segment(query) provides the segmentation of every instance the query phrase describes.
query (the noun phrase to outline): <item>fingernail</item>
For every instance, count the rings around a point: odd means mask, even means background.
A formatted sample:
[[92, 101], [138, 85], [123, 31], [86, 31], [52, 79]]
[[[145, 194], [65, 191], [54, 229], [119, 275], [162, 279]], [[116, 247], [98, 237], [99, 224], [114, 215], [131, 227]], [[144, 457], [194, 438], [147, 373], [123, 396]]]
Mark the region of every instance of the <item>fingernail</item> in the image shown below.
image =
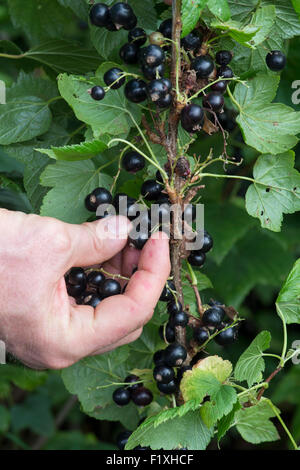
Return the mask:
[[126, 239], [130, 230], [130, 223], [128, 219], [124, 217], [120, 216], [118, 217], [111, 217], [106, 219], [101, 228], [101, 233], [104, 234], [105, 238], [114, 239]]
[[158, 231], [153, 234], [151, 238], [153, 239], [160, 240], [165, 240], [169, 239], [168, 233], [167, 235], [164, 231]]

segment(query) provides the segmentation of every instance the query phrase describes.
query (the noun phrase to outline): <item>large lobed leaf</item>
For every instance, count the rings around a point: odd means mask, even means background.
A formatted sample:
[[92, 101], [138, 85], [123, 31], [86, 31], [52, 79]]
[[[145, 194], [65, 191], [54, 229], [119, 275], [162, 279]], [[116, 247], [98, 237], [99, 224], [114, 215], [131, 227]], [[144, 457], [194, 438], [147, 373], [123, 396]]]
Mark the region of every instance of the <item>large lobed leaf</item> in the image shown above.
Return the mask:
[[268, 331], [263, 331], [259, 333], [249, 346], [240, 357], [236, 365], [234, 372], [235, 380], [242, 381], [246, 380], [250, 388], [254, 383], [259, 383], [262, 379], [262, 374], [265, 369], [265, 363], [263, 357], [263, 352], [270, 347], [271, 336]]
[[267, 401], [262, 400], [254, 406], [237, 411], [235, 415], [235, 422], [237, 429], [243, 438], [248, 442], [255, 444], [266, 442], [274, 441], [279, 439], [279, 435], [274, 425], [269, 419], [276, 416], [274, 412]]
[[285, 282], [280, 291], [276, 301], [276, 307], [280, 316], [284, 318], [284, 319], [287, 324], [296, 323], [300, 323], [300, 258], [295, 263]]

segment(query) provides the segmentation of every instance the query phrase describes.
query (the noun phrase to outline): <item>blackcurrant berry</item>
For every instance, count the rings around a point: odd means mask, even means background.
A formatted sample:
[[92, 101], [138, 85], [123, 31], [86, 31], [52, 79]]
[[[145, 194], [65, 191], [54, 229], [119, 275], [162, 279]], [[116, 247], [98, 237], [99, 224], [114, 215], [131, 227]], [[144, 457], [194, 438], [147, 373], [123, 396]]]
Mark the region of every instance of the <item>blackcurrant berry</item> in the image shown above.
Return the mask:
[[168, 280], [163, 290], [159, 299], [159, 300], [163, 302], [167, 302], [171, 301], [174, 297], [173, 296], [173, 292], [177, 291], [176, 290], [175, 284], [173, 282]]
[[235, 116], [231, 110], [225, 109], [224, 108], [223, 112], [217, 115], [218, 119], [219, 122], [222, 127], [229, 132], [232, 132], [236, 127], [236, 123]]
[[281, 51], [277, 50], [274, 50], [267, 54], [266, 59], [266, 63], [269, 69], [273, 71], [279, 71], [283, 70], [286, 64], [286, 57]]
[[201, 45], [202, 42], [200, 37], [196, 34], [193, 32], [191, 32], [191, 33], [184, 37], [181, 42], [183, 47], [186, 51], [196, 51], [200, 49]]
[[206, 310], [203, 315], [202, 320], [203, 325], [213, 327], [218, 327], [223, 320], [225, 316], [225, 312], [223, 308], [219, 306], [215, 306]]
[[148, 65], [152, 67], [156, 67], [163, 63], [165, 59], [165, 55], [163, 49], [159, 46], [152, 44], [146, 47], [145, 47], [140, 50], [140, 56], [143, 64], [144, 64]]
[[122, 387], [117, 389], [113, 392], [113, 400], [117, 405], [122, 406], [129, 404], [131, 398], [130, 391], [127, 389]]
[[113, 89], [118, 89], [122, 86], [123, 86], [125, 82], [125, 78], [123, 76], [122, 78], [123, 72], [121, 69], [114, 67], [106, 72], [104, 75], [104, 81], [106, 85]]
[[164, 350], [159, 350], [157, 351], [156, 351], [153, 357], [153, 361], [156, 366], [164, 365], [165, 363], [164, 354]]
[[215, 91], [216, 92], [223, 93], [221, 94], [225, 93], [225, 92], [227, 88], [227, 81], [219, 81], [211, 85], [211, 90]]
[[200, 345], [204, 344], [209, 338], [209, 333], [207, 329], [202, 327], [200, 328], [201, 327], [194, 329], [194, 338], [196, 342]]
[[179, 369], [178, 368], [177, 376], [177, 378], [176, 376], [178, 382], [180, 382], [181, 381], [183, 376], [186, 371], [192, 370], [192, 366], [191, 365], [187, 365], [185, 366], [184, 366]]
[[212, 58], [208, 55], [203, 55], [205, 56], [201, 56], [197, 57], [193, 60], [191, 64], [191, 68], [196, 71], [197, 74], [197, 78], [207, 78], [213, 72], [214, 68], [214, 63]]
[[194, 104], [190, 104], [185, 106], [181, 113], [181, 123], [183, 128], [189, 132], [195, 132], [198, 130], [200, 130], [204, 120], [204, 113], [203, 108], [198, 105]]
[[135, 382], [140, 382], [140, 378], [137, 376], [133, 374], [131, 374], [125, 378], [124, 383], [128, 384], [128, 386], [126, 387], [131, 393], [144, 385], [141, 383], [137, 383]]
[[164, 73], [164, 66], [165, 65], [161, 64], [156, 67], [152, 67], [148, 65], [143, 64], [142, 67], [142, 72], [144, 76], [147, 80], [152, 80], [158, 78], [163, 77]]
[[166, 384], [159, 382], [157, 382], [157, 387], [161, 393], [166, 394], [171, 394], [176, 392], [177, 390], [177, 385], [175, 381], [176, 380], [173, 380]]
[[171, 19], [167, 19], [162, 22], [159, 27], [159, 32], [165, 37], [171, 39], [172, 37], [172, 19], [170, 18]]
[[140, 103], [146, 100], [147, 99], [147, 95], [146, 84], [143, 80], [139, 79], [132, 79], [126, 84], [125, 91], [125, 95], [128, 100], [135, 103]]
[[105, 90], [100, 86], [94, 86], [91, 90], [91, 96], [94, 100], [99, 101], [104, 99], [105, 95]]
[[146, 32], [141, 28], [137, 27], [128, 32], [128, 42], [136, 44], [139, 47], [143, 46], [147, 40], [147, 36]]
[[217, 76], [229, 79], [234, 77], [234, 75], [232, 69], [228, 66], [222, 66], [217, 69]]
[[213, 245], [213, 239], [209, 233], [205, 230], [204, 229], [203, 244], [201, 250], [202, 251], [205, 253], [209, 252], [212, 249]]
[[214, 299], [210, 299], [210, 302], [209, 300], [208, 305], [213, 306], [218, 305], [220, 306], [225, 305], [223, 303], [219, 301]]
[[158, 32], [153, 32], [149, 37], [149, 42], [152, 44], [160, 46], [164, 44], [165, 40], [165, 39], [162, 33]]
[[175, 376], [173, 368], [169, 367], [165, 365], [160, 365], [162, 366], [156, 366], [153, 371], [153, 376], [156, 382], [165, 383], [165, 384], [170, 382], [175, 379], [174, 378]]
[[124, 431], [124, 432], [119, 433], [117, 437], [117, 441], [116, 443], [119, 450], [124, 450], [129, 438], [132, 433], [133, 432], [128, 431]]
[[163, 341], [167, 341], [167, 343], [173, 343], [175, 340], [175, 330], [172, 325], [168, 322], [165, 327], [162, 324], [159, 330], [159, 332], [160, 336]]
[[216, 63], [221, 66], [225, 66], [229, 64], [231, 61], [233, 57], [232, 53], [230, 51], [226, 50], [220, 50], [222, 51], [218, 51], [216, 55]]
[[115, 25], [112, 21], [110, 17], [109, 16], [109, 20], [105, 27], [106, 27], [107, 30], [113, 32], [117, 31], [117, 27]]
[[85, 203], [84, 203], [87, 210], [91, 212], [96, 212], [97, 208], [96, 209], [94, 205], [90, 203], [90, 194], [88, 194], [85, 199]]
[[146, 180], [143, 184], [141, 188], [141, 193], [143, 197], [147, 200], [156, 200], [160, 197], [162, 189], [163, 189], [162, 185], [160, 184], [155, 180]]
[[86, 282], [86, 276], [85, 272], [82, 268], [76, 267], [71, 269], [68, 275], [68, 283], [74, 285], [81, 284], [85, 284]]
[[113, 279], [106, 279], [101, 285], [99, 289], [99, 292], [102, 297], [105, 298], [121, 294], [121, 287], [118, 281], [117, 281]]
[[215, 112], [219, 112], [223, 109], [224, 103], [224, 98], [221, 93], [215, 92], [209, 92], [203, 99], [203, 106], [206, 108], [210, 109]]
[[140, 233], [136, 234], [136, 238], [130, 235], [129, 236], [129, 242], [137, 249], [141, 251], [149, 239], [150, 237], [149, 233], [147, 232], [138, 232]]
[[143, 156], [137, 152], [135, 151], [129, 151], [124, 154], [122, 161], [122, 167], [127, 171], [133, 173], [135, 173], [142, 170], [145, 166], [145, 160]]
[[166, 78], [162, 78], [162, 82], [164, 83], [165, 87], [166, 93], [170, 93], [172, 90], [172, 83], [170, 79]]
[[222, 346], [225, 346], [234, 343], [234, 342], [236, 339], [237, 335], [237, 331], [236, 327], [232, 327], [222, 331], [214, 338], [216, 343]]
[[165, 360], [167, 365], [171, 367], [180, 367], [183, 363], [185, 360], [187, 356], [187, 352], [186, 350], [181, 344], [177, 343], [171, 343], [165, 350]]
[[155, 102], [164, 97], [166, 93], [166, 86], [163, 80], [164, 79], [155, 79], [151, 81], [150, 81], [147, 86], [147, 91], [150, 98], [153, 102]]
[[188, 261], [192, 266], [197, 267], [201, 267], [204, 265], [206, 258], [206, 254], [201, 251], [202, 250], [192, 251], [188, 258]]
[[136, 26], [136, 18], [132, 9], [130, 5], [126, 3], [123, 2], [119, 2], [117, 3], [111, 7], [110, 12], [110, 16], [113, 23], [118, 26], [122, 26], [126, 29], [130, 30]]
[[83, 304], [86, 305], [91, 306], [94, 308], [96, 308], [101, 301], [102, 300], [100, 296], [96, 294], [92, 293], [91, 293], [87, 295], [86, 294], [83, 300]]
[[177, 301], [173, 298], [168, 304], [167, 306], [168, 312], [170, 315], [174, 315], [177, 313], [182, 311], [182, 305], [177, 299]]
[[136, 44], [132, 43], [126, 43], [121, 47], [120, 52], [120, 57], [125, 63], [130, 64], [134, 64], [138, 62], [139, 51], [139, 47]]
[[110, 19], [109, 9], [107, 5], [102, 3], [96, 3], [91, 9], [89, 14], [91, 23], [96, 26], [103, 27], [107, 25], [109, 23]]
[[150, 404], [152, 402], [153, 398], [152, 392], [148, 389], [144, 387], [139, 387], [139, 388], [132, 392], [131, 397], [133, 402], [138, 406], [146, 406]]
[[94, 287], [99, 288], [99, 287], [105, 279], [105, 276], [101, 272], [93, 271], [89, 273], [87, 277], [87, 282], [90, 286]]
[[173, 99], [171, 94], [169, 93], [162, 97], [157, 101], [156, 102], [156, 106], [157, 104], [158, 108], [164, 109], [170, 107], [172, 103]]
[[84, 291], [85, 289], [85, 285], [83, 284], [77, 284], [75, 285], [71, 284], [67, 284], [67, 292], [69, 296], [76, 298], [80, 296]]
[[106, 189], [101, 187], [100, 188], [96, 188], [89, 196], [89, 203], [90, 207], [94, 207], [94, 211], [96, 211], [99, 206], [103, 204], [111, 204], [112, 202], [112, 196], [110, 192]]
[[174, 327], [175, 327], [179, 326], [184, 327], [188, 324], [189, 318], [186, 312], [183, 311], [173, 314], [170, 319], [170, 324]]

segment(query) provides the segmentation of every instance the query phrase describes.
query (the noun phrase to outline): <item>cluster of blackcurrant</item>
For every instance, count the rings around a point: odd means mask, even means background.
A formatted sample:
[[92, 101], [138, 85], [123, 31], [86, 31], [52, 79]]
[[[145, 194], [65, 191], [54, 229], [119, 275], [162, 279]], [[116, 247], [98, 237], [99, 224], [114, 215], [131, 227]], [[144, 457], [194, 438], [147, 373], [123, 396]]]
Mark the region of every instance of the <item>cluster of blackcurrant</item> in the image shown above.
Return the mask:
[[149, 405], [152, 402], [153, 398], [152, 392], [150, 390], [143, 386], [143, 384], [138, 376], [132, 374], [124, 379], [125, 386], [118, 388], [113, 392], [113, 401], [119, 406], [124, 406], [129, 404], [131, 399], [135, 405], [142, 407]]
[[120, 284], [117, 280], [110, 278], [106, 278], [104, 274], [100, 270], [90, 269], [85, 271], [83, 268], [75, 267], [68, 272], [65, 277], [68, 295], [76, 299], [77, 304], [82, 305], [88, 305], [94, 308], [104, 299], [112, 296], [121, 294], [122, 289]]

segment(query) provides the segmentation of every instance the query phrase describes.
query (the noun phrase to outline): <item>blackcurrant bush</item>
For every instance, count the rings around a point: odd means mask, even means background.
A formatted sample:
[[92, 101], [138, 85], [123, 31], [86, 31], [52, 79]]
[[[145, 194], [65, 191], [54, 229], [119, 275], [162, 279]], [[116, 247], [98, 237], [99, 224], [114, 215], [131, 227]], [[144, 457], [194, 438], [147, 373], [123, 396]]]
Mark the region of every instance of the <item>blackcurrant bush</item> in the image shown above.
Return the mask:
[[133, 173], [135, 173], [141, 170], [145, 167], [145, 160], [143, 156], [142, 155], [135, 151], [129, 151], [124, 154], [122, 161], [122, 167], [127, 171]]
[[175, 330], [172, 325], [168, 322], [165, 327], [162, 324], [159, 330], [159, 333], [162, 340], [165, 341], [165, 340], [169, 343], [173, 343], [175, 340]]
[[105, 298], [112, 296], [121, 294], [121, 287], [118, 281], [117, 281], [113, 279], [106, 279], [101, 285], [99, 289], [99, 292], [102, 297]]
[[165, 65], [161, 64], [156, 67], [152, 67], [148, 65], [143, 64], [142, 67], [142, 72], [144, 76], [147, 80], [152, 80], [154, 79], [163, 77], [164, 73], [164, 66]]
[[281, 51], [277, 50], [272, 50], [274, 51], [269, 52], [266, 57], [266, 63], [269, 69], [273, 71], [279, 71], [283, 70], [286, 64], [286, 56]]
[[96, 308], [101, 301], [102, 300], [100, 296], [97, 294], [91, 293], [87, 295], [86, 294], [83, 300], [83, 304], [86, 305], [91, 306], [94, 308]]
[[136, 238], [130, 235], [129, 236], [129, 242], [137, 249], [141, 251], [149, 239], [150, 237], [149, 233], [147, 232], [138, 232], [140, 233], [136, 234]]
[[232, 69], [228, 66], [222, 66], [217, 69], [217, 76], [229, 79], [234, 77], [234, 75]]
[[125, 378], [124, 383], [128, 384], [128, 386], [126, 387], [131, 393], [144, 385], [141, 383], [137, 383], [135, 382], [140, 382], [140, 378], [137, 376], [133, 374], [131, 374]]
[[132, 401], [138, 406], [146, 406], [150, 404], [152, 402], [153, 398], [152, 392], [148, 389], [144, 387], [139, 387], [139, 388], [132, 392], [131, 395]]
[[168, 304], [167, 306], [168, 312], [170, 315], [174, 315], [177, 313], [182, 311], [182, 305], [177, 299], [177, 301], [173, 298]]
[[151, 44], [151, 45], [145, 47], [140, 50], [140, 57], [142, 61], [142, 64], [144, 64], [148, 65], [152, 67], [156, 67], [163, 63], [165, 59], [165, 55], [163, 49], [159, 46]]
[[171, 39], [172, 37], [172, 19], [166, 19], [160, 24], [159, 28], [159, 32], [165, 37]]
[[128, 431], [124, 431], [118, 434], [116, 443], [119, 450], [124, 450], [129, 438], [132, 433], [133, 432]]
[[209, 338], [209, 333], [207, 329], [202, 327], [201, 327], [194, 329], [194, 338], [196, 342], [200, 345], [204, 344]]
[[165, 365], [160, 365], [162, 366], [156, 366], [153, 371], [153, 376], [155, 380], [156, 381], [161, 383], [165, 383], [165, 384], [170, 382], [175, 379], [174, 378], [175, 376], [173, 368], [169, 367]]
[[225, 316], [225, 312], [223, 308], [219, 306], [215, 306], [206, 310], [203, 315], [202, 320], [203, 325], [213, 327], [218, 327], [223, 320]]
[[77, 284], [75, 285], [71, 284], [67, 284], [67, 292], [69, 296], [76, 298], [80, 296], [84, 291], [85, 289], [85, 285], [83, 284]]
[[160, 184], [155, 180], [146, 180], [143, 184], [141, 188], [141, 193], [143, 197], [147, 200], [156, 200], [160, 197], [162, 189], [163, 189], [162, 185]]
[[141, 28], [137, 27], [128, 32], [128, 42], [136, 44], [139, 47], [143, 46], [147, 40], [147, 36], [146, 32]]
[[127, 389], [122, 387], [117, 389], [113, 392], [113, 400], [117, 405], [122, 406], [129, 404], [131, 397], [130, 391]]
[[151, 100], [155, 102], [164, 97], [166, 93], [166, 86], [163, 80], [164, 79], [155, 79], [151, 81], [150, 81], [147, 86], [147, 91], [149, 96]]
[[188, 258], [188, 261], [192, 266], [197, 267], [201, 267], [204, 265], [206, 258], [206, 254], [201, 251], [202, 250], [192, 251]]
[[102, 3], [96, 3], [91, 9], [89, 14], [91, 23], [96, 26], [103, 27], [107, 25], [109, 23], [110, 19], [109, 9], [107, 5]]
[[221, 50], [216, 53], [216, 63], [221, 66], [225, 66], [229, 64], [231, 61], [233, 57], [232, 53], [230, 51], [226, 50]]
[[196, 33], [192, 32], [191, 33], [184, 37], [181, 42], [183, 47], [186, 51], [196, 51], [200, 49], [202, 41], [201, 39]]
[[68, 283], [71, 284], [75, 285], [80, 284], [85, 284], [86, 282], [86, 276], [85, 272], [82, 268], [76, 267], [71, 269], [68, 275]]
[[216, 343], [222, 346], [233, 344], [237, 337], [237, 331], [236, 327], [232, 327], [222, 331], [214, 338]]
[[157, 107], [163, 109], [170, 107], [172, 103], [173, 99], [171, 94], [169, 93], [159, 99], [156, 103]]
[[203, 108], [196, 104], [190, 104], [185, 106], [181, 113], [181, 123], [183, 128], [189, 132], [195, 132], [198, 130], [200, 130], [204, 120], [204, 113]]
[[103, 204], [111, 204], [112, 202], [112, 196], [110, 192], [106, 189], [102, 187], [98, 188], [96, 188], [89, 196], [89, 206], [94, 208], [95, 212], [99, 206]]
[[167, 394], [171, 394], [176, 392], [177, 390], [177, 385], [175, 381], [176, 380], [173, 380], [166, 384], [158, 382], [157, 383], [157, 387], [161, 393]]
[[123, 75], [123, 71], [121, 69], [114, 67], [106, 72], [104, 75], [104, 81], [106, 85], [113, 89], [118, 89], [122, 86], [123, 86], [125, 82], [125, 78], [121, 75]]
[[99, 86], [94, 86], [91, 90], [91, 96], [94, 100], [99, 101], [104, 99], [105, 95], [105, 91], [103, 87]]
[[189, 318], [186, 312], [183, 311], [173, 314], [170, 319], [170, 324], [174, 327], [179, 326], [183, 327], [187, 326], [189, 319]]
[[224, 103], [224, 98], [221, 93], [215, 92], [209, 92], [203, 99], [203, 106], [206, 108], [210, 109], [215, 112], [219, 112], [223, 109]]
[[175, 343], [170, 344], [165, 350], [165, 360], [167, 365], [171, 367], [180, 367], [183, 363], [185, 360], [187, 356], [187, 352], [185, 348], [180, 344], [175, 342]]
[[111, 7], [110, 12], [110, 16], [113, 23], [118, 26], [123, 26], [124, 28], [129, 30], [134, 28], [136, 25], [137, 20], [131, 7], [129, 4], [122, 2], [118, 2]]
[[89, 273], [87, 277], [87, 284], [93, 287], [99, 288], [99, 287], [105, 279], [105, 276], [101, 272], [93, 271]]
[[139, 51], [139, 47], [136, 44], [132, 43], [126, 43], [121, 47], [120, 52], [120, 57], [125, 63], [130, 64], [134, 64], [138, 62]]
[[214, 68], [214, 63], [212, 58], [208, 55], [203, 55], [205, 56], [201, 56], [197, 57], [193, 60], [191, 64], [191, 68], [196, 71], [197, 74], [197, 78], [207, 78], [213, 72]]
[[227, 81], [222, 81], [224, 80], [216, 82], [212, 85], [211, 86], [211, 90], [215, 91], [213, 92], [225, 93], [225, 92], [227, 88]]
[[126, 84], [125, 91], [125, 95], [128, 100], [135, 103], [140, 103], [146, 100], [147, 98], [147, 93], [146, 84], [143, 80], [139, 79], [132, 79]]
[[164, 350], [159, 350], [157, 351], [156, 351], [153, 357], [153, 361], [156, 366], [164, 365], [165, 363], [164, 354]]
[[173, 292], [177, 291], [176, 290], [175, 284], [173, 282], [168, 280], [163, 290], [159, 299], [159, 300], [163, 302], [167, 302], [171, 301], [174, 297], [173, 296]]

